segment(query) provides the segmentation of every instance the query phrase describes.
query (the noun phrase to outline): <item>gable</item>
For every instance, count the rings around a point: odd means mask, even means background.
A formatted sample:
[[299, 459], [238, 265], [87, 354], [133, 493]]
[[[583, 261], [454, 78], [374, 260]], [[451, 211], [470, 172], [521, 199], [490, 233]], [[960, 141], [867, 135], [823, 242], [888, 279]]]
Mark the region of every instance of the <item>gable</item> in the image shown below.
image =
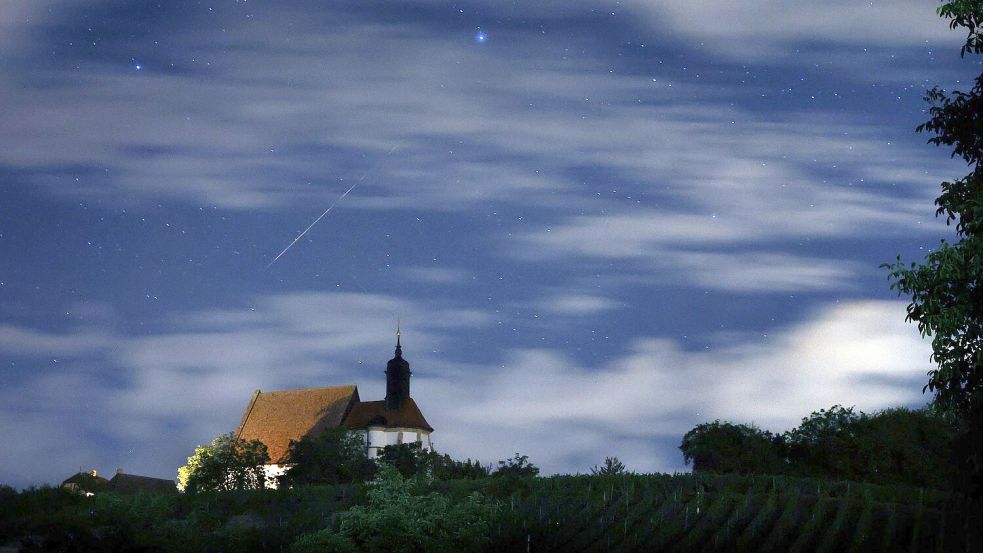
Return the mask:
[[256, 391], [246, 409], [236, 432], [237, 437], [247, 440], [258, 439], [267, 446], [272, 464], [280, 464], [286, 455], [290, 440], [300, 441], [305, 436], [315, 434], [326, 428], [335, 428], [340, 426], [348, 413], [359, 400], [356, 385], [267, 392]]

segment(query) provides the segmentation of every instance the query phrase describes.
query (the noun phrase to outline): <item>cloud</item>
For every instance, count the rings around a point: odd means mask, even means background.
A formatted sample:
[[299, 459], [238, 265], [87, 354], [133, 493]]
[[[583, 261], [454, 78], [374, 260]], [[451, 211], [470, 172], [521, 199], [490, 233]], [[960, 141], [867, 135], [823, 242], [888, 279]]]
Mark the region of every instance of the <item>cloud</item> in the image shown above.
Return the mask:
[[[254, 7], [265, 23], [262, 31], [240, 16], [228, 17], [218, 43], [204, 42], [191, 17], [161, 33], [169, 48], [136, 73], [129, 64], [103, 58], [83, 59], [86, 70], [68, 72], [60, 66], [45, 67], [24, 58], [32, 83], [43, 78], [51, 86], [13, 87], [0, 98], [0, 112], [8, 114], [0, 144], [0, 162], [56, 197], [98, 199], [108, 205], [171, 201], [248, 210], [330, 204], [353, 180], [364, 182], [344, 203], [346, 209], [467, 211], [491, 201], [526, 207], [597, 212], [608, 208], [594, 193], [613, 189], [663, 205], [694, 198], [714, 198], [717, 205], [744, 205], [748, 195], [774, 214], [795, 203], [797, 216], [807, 214], [803, 201], [831, 186], [815, 173], [819, 166], [899, 184], [894, 175], [923, 168], [939, 173], [942, 162], [886, 144], [884, 127], [852, 123], [838, 108], [776, 113], [752, 107], [763, 90], [678, 76], [666, 68], [612, 70], [617, 54], [557, 58], [536, 33], [512, 28], [494, 48], [477, 48], [449, 32], [436, 39], [430, 27], [411, 21], [362, 20], [336, 11], [301, 18], [295, 9]], [[804, 5], [782, 10], [773, 1], [764, 8], [736, 9], [713, 3], [671, 3], [662, 8], [630, 8], [669, 21], [701, 21], [713, 35], [721, 24], [733, 33], [758, 32], [761, 12], [786, 14], [802, 28], [821, 9]], [[900, 192], [845, 193], [848, 201], [866, 200], [864, 212], [881, 221], [897, 214], [888, 197]], [[30, 34], [36, 42], [60, 30], [52, 14]], [[826, 19], [851, 20], [853, 10], [875, 16], [877, 9], [848, 9], [823, 11]], [[901, 9], [880, 7], [882, 20], [914, 19]], [[606, 176], [588, 185], [579, 174], [587, 168]], [[804, 35], [795, 25], [789, 30], [768, 40]], [[766, 29], [784, 29], [780, 17], [769, 17]], [[13, 79], [26, 79], [13, 64], [3, 70]], [[768, 185], [746, 188], [755, 176], [767, 177]], [[720, 23], [720, 12], [748, 26]], [[915, 194], [906, 186], [899, 201]], [[829, 212], [826, 204], [820, 204], [816, 216]], [[788, 187], [779, 192], [776, 178]]]
[[[385, 295], [305, 292], [258, 297], [251, 308], [198, 310], [174, 315], [160, 333], [128, 337], [102, 327], [103, 320], [56, 336], [10, 325], [0, 328], [0, 356], [23, 355], [42, 359], [57, 356], [73, 356], [45, 370], [20, 377], [15, 385], [0, 389], [0, 418], [9, 432], [20, 432], [15, 425], [29, 415], [34, 422], [27, 427], [50, 426], [51, 432], [36, 432], [3, 453], [3, 465], [18, 467], [0, 472], [0, 480], [23, 485], [64, 478], [82, 467], [114, 468], [119, 465], [138, 473], [170, 478], [196, 445], [233, 430], [252, 391], [356, 383], [364, 399], [384, 395], [383, 370], [394, 346], [396, 315], [402, 316], [404, 324], [403, 342], [409, 352], [416, 350], [418, 359], [425, 359], [446, 346], [448, 330], [487, 326], [489, 315], [452, 305], [409, 301]], [[57, 450], [59, 454], [34, 464], [23, 461]], [[116, 446], [105, 451], [93, 446], [93, 442]]]
[[[112, 354], [103, 361], [66, 363], [60, 370], [47, 371], [23, 385], [0, 392], [0, 416], [6, 429], [32, 427], [34, 440], [7, 440], [17, 448], [5, 451], [3, 479], [20, 484], [55, 480], [92, 465], [170, 477], [194, 446], [233, 429], [252, 390], [357, 383], [365, 400], [383, 396], [382, 369], [392, 347], [392, 313], [398, 307], [413, 321], [403, 343], [414, 370], [413, 394], [436, 430], [434, 438], [442, 451], [490, 462], [520, 451], [549, 472], [584, 471], [606, 455], [617, 454], [634, 470], [664, 471], [682, 468], [675, 448], [682, 434], [697, 423], [717, 419], [752, 422], [778, 432], [789, 428], [809, 412], [838, 403], [868, 410], [926, 401], [920, 386], [929, 367], [929, 346], [905, 320], [901, 302], [863, 301], [831, 305], [798, 324], [761, 335], [729, 336], [722, 347], [690, 352], [670, 339], [639, 334], [628, 350], [596, 367], [585, 366], [554, 349], [501, 349], [488, 361], [464, 361], [447, 352], [457, 349], [445, 343], [453, 327], [489, 325], [486, 316], [455, 308], [376, 295], [302, 293], [261, 297], [243, 318], [206, 310], [186, 314], [197, 330], [138, 337], [114, 336]], [[578, 295], [554, 297], [553, 303], [582, 312], [609, 305]], [[80, 339], [66, 334], [64, 346], [49, 341], [50, 352], [66, 350]], [[57, 462], [23, 463], [23, 459], [44, 458], [57, 449]], [[115, 443], [116, 447], [100, 451], [93, 443]], [[103, 376], [108, 369], [119, 374], [111, 382]]]
[[617, 451], [632, 470], [663, 471], [683, 468], [676, 447], [683, 434], [698, 423], [716, 419], [755, 423], [778, 433], [791, 428], [810, 412], [836, 404], [851, 405], [868, 412], [896, 405], [922, 403], [921, 384], [929, 367], [929, 343], [921, 341], [915, 329], [904, 322], [904, 306], [898, 302], [864, 301], [829, 306], [802, 323], [762, 336], [748, 336], [721, 349], [692, 352], [682, 350], [676, 342], [659, 338], [638, 338], [631, 350], [600, 367], [584, 367], [556, 350], [519, 350], [508, 352], [502, 369], [465, 370], [470, 384], [462, 386], [457, 372], [445, 378], [429, 377], [417, 384], [415, 393], [435, 428], [436, 444], [456, 454], [495, 460], [518, 450], [549, 471], [586, 471], [588, 465], [570, 465], [568, 459], [590, 459], [590, 465]]
[[674, 252], [670, 251], [656, 257], [655, 262], [663, 279], [674, 285], [697, 285], [705, 288], [741, 292], [776, 293], [801, 291], [842, 290], [853, 288], [858, 276], [865, 272], [858, 263], [839, 260], [771, 253], [745, 253]]
[[547, 312], [562, 315], [578, 316], [595, 314], [616, 308], [622, 304], [605, 297], [587, 294], [568, 293], [551, 296], [535, 304], [539, 308]]
[[415, 281], [431, 284], [460, 284], [464, 282], [469, 278], [467, 273], [462, 269], [434, 266], [432, 267], [422, 266], [416, 267], [404, 267], [399, 270], [408, 278]]
[[945, 46], [958, 45], [959, 38], [935, 12], [932, 3], [918, 0], [898, 0], [870, 2], [835, 0], [819, 3], [777, 0], [765, 0], [748, 3], [723, 0], [703, 0], [695, 1], [670, 0], [661, 2], [628, 2], [628, 8], [643, 16], [653, 25], [667, 24], [676, 32], [713, 49], [718, 53], [738, 59], [774, 60], [776, 56], [793, 58], [808, 46], [818, 44], [835, 45], [848, 44], [860, 48], [903, 48], [928, 44]]
[[103, 351], [112, 346], [112, 335], [102, 330], [84, 330], [59, 334], [48, 333], [34, 329], [25, 328], [12, 325], [0, 325], [0, 351], [13, 356], [36, 356], [59, 357], [65, 356], [74, 357], [95, 354]]

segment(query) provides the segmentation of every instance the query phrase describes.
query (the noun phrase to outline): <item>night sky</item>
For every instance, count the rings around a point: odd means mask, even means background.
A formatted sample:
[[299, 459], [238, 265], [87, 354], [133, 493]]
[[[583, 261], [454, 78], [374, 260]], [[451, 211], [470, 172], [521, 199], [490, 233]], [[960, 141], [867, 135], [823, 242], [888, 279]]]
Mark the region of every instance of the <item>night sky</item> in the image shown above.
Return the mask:
[[[521, 452], [546, 473], [585, 471], [612, 454], [636, 472], [685, 470], [677, 445], [692, 426], [720, 417], [783, 432], [814, 410], [844, 403], [865, 410], [924, 405], [930, 347], [904, 319], [906, 301], [890, 290], [883, 262], [919, 259], [952, 231], [933, 216], [940, 181], [965, 175], [966, 167], [913, 131], [927, 117], [922, 96], [931, 86], [966, 89], [980, 68], [957, 54], [964, 37], [938, 18], [930, 0], [518, 2], [122, 1], [3, 0], [0, 23], [0, 482], [16, 486], [59, 482], [81, 468], [172, 478], [196, 446], [235, 428], [253, 391], [357, 383], [362, 400], [381, 399], [398, 319], [415, 398], [434, 429], [437, 450], [490, 463]], [[275, 257], [336, 201], [335, 207], [271, 265]]]

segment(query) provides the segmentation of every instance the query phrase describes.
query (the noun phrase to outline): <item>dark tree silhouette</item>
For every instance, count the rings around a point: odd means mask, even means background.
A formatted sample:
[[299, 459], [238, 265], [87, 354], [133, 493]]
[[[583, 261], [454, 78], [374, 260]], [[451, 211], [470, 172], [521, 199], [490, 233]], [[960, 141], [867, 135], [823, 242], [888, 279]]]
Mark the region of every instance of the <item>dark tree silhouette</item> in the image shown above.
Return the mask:
[[692, 463], [694, 472], [743, 473], [774, 474], [784, 472], [785, 468], [780, 446], [777, 437], [752, 425], [734, 424], [717, 420], [711, 423], [700, 424], [684, 435], [680, 448], [687, 464]]
[[[918, 127], [916, 131], [933, 133], [930, 144], [952, 146], [952, 156], [962, 158], [967, 164], [971, 172], [963, 178], [941, 184], [942, 193], [936, 200], [936, 215], [945, 217], [947, 224], [955, 223], [956, 242], [944, 241], [919, 264], [904, 265], [899, 255], [895, 264], [885, 265], [891, 270], [892, 288], [911, 297], [906, 320], [916, 322], [922, 335], [933, 337], [933, 360], [938, 366], [930, 372], [926, 389], [933, 392], [938, 407], [961, 422], [965, 431], [956, 444], [955, 449], [962, 477], [957, 487], [979, 498], [983, 481], [983, 168], [979, 165], [983, 157], [983, 72], [969, 92], [947, 92], [937, 87], [927, 93], [930, 119]], [[983, 0], [949, 0], [938, 9], [939, 15], [950, 20], [951, 29], [967, 29], [967, 37], [960, 56], [983, 54]]]
[[292, 468], [278, 478], [281, 485], [287, 487], [299, 485], [324, 484], [334, 484], [365, 481], [371, 479], [375, 472], [375, 463], [366, 457], [366, 446], [364, 436], [358, 433], [350, 433], [343, 429], [326, 429], [314, 436], [305, 437], [299, 441], [290, 440], [286, 461]]

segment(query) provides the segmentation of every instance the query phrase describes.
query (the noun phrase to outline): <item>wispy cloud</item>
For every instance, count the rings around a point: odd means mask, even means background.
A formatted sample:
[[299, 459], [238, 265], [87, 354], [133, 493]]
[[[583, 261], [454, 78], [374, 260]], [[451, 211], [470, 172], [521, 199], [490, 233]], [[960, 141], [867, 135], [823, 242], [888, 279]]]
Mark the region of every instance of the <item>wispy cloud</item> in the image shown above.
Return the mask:
[[959, 43], [944, 21], [935, 16], [933, 3], [917, 0], [902, 0], [870, 2], [856, 2], [848, 0], [834, 0], [819, 4], [803, 2], [791, 3], [779, 0], [768, 0], [749, 3], [737, 3], [724, 0], [704, 0], [694, 1], [670, 0], [662, 2], [629, 1], [628, 6], [637, 14], [646, 15], [652, 25], [668, 24], [675, 32], [708, 46], [720, 54], [740, 59], [773, 60], [776, 56], [795, 58], [804, 46], [819, 44], [833, 45], [852, 44], [860, 48], [891, 47], [897, 48], [922, 45], [945, 46]]
[[[343, 17], [299, 20], [291, 10], [262, 11], [263, 32], [244, 19], [230, 18], [218, 43], [202, 43], [201, 36], [179, 25], [168, 31], [169, 54], [157, 54], [140, 69], [99, 58], [85, 61], [86, 71], [71, 74], [70, 87], [60, 67], [5, 70], [9, 77], [33, 82], [44, 78], [64, 85], [13, 87], [0, 101], [0, 111], [7, 113], [0, 161], [54, 194], [73, 198], [82, 195], [115, 204], [168, 200], [241, 209], [271, 209], [309, 204], [326, 205], [354, 179], [366, 178], [345, 208], [467, 210], [488, 201], [549, 208], [605, 209], [575, 174], [585, 168], [604, 171], [622, 184], [597, 183], [598, 190], [616, 189], [660, 202], [675, 202], [684, 190], [702, 198], [715, 187], [719, 204], [762, 200], [775, 213], [830, 186], [814, 171], [834, 167], [894, 182], [881, 168], [938, 168], [940, 164], [919, 153], [902, 155], [883, 138], [884, 128], [846, 123], [840, 112], [822, 110], [778, 117], [741, 106], [761, 93], [757, 86], [715, 83], [673, 74], [657, 65], [644, 72], [609, 69], [617, 58], [552, 56], [537, 34], [514, 31], [494, 47], [480, 49], [452, 34], [437, 40], [426, 27], [406, 22], [351, 21]], [[659, 14], [682, 30], [716, 35], [719, 26], [740, 34], [769, 22], [763, 35], [769, 42], [799, 35], [814, 15], [808, 6], [786, 11], [773, 2], [763, 7], [737, 9], [719, 3], [669, 4], [639, 12]], [[844, 7], [830, 24], [878, 15], [876, 9]], [[864, 205], [878, 219], [893, 212], [878, 200]], [[880, 20], [917, 20], [893, 6]], [[763, 172], [769, 182], [748, 190], [744, 181]], [[785, 25], [783, 17], [760, 18], [764, 12], [785, 14], [798, 25]], [[756, 21], [747, 27], [721, 23], [732, 18]], [[876, 37], [900, 36], [896, 26]], [[754, 43], [726, 34], [727, 43]], [[46, 30], [42, 25], [30, 35], [39, 41]], [[791, 188], [778, 193], [775, 178]], [[270, 31], [290, 25], [290, 34]]]
[[[457, 360], [447, 336], [454, 325], [486, 326], [488, 319], [477, 313], [372, 295], [311, 293], [263, 298], [249, 314], [255, 324], [242, 325], [240, 319], [206, 311], [191, 313], [197, 331], [139, 337], [116, 336], [119, 349], [108, 368], [124, 377], [118, 384], [103, 378], [107, 368], [79, 362], [41, 375], [29, 385], [0, 392], [0, 416], [11, 433], [29, 412], [35, 437], [5, 451], [5, 477], [19, 484], [54, 480], [83, 468], [121, 466], [169, 478], [195, 445], [233, 428], [252, 390], [357, 383], [366, 400], [383, 395], [382, 369], [392, 347], [392, 312], [398, 308], [415, 320], [405, 350], [414, 368], [413, 393], [436, 430], [436, 445], [449, 453], [492, 461], [521, 450], [548, 471], [582, 471], [605, 456], [617, 452], [634, 470], [672, 470], [682, 466], [674, 448], [682, 434], [696, 423], [717, 418], [754, 422], [772, 430], [784, 430], [813, 410], [839, 403], [870, 410], [924, 400], [919, 385], [929, 367], [928, 346], [904, 320], [904, 307], [898, 302], [854, 302], [831, 307], [792, 327], [775, 329], [767, 335], [744, 336], [717, 350], [687, 351], [673, 340], [639, 335], [629, 350], [597, 367], [587, 367], [554, 349], [503, 349], [490, 363]], [[553, 303], [591, 310], [599, 307], [596, 301], [573, 295]], [[98, 451], [90, 445], [104, 435], [116, 435], [116, 447]], [[81, 337], [65, 335], [63, 345], [48, 343], [52, 351], [65, 350]], [[48, 460], [27, 465], [19, 459], [42, 457]], [[72, 420], [73, 433], [57, 432]], [[53, 457], [43, 454], [56, 448], [60, 454]]]
[[[473, 384], [462, 388], [455, 371], [445, 378], [424, 377], [417, 386], [419, 401], [434, 422], [437, 444], [456, 454], [495, 459], [518, 449], [551, 471], [586, 471], [590, 464], [569, 464], [572, 459], [600, 460], [616, 452], [633, 470], [670, 470], [683, 468], [676, 447], [688, 428], [715, 418], [754, 423], [777, 432], [789, 429], [810, 412], [836, 404], [853, 405], [866, 411], [927, 401], [919, 385], [929, 367], [929, 344], [920, 340], [915, 329], [903, 322], [905, 308], [898, 302], [856, 302], [830, 307], [805, 322], [720, 349], [700, 352], [685, 352], [673, 341], [657, 338], [639, 338], [630, 352], [599, 367], [583, 367], [557, 350], [512, 350], [501, 369], [476, 368], [466, 371]], [[455, 421], [442, 428], [440, 421]]]
[[580, 293], [565, 293], [548, 297], [536, 303], [536, 307], [547, 312], [562, 315], [581, 316], [595, 314], [617, 308], [621, 303], [602, 296]]
[[462, 269], [442, 266], [417, 266], [411, 267], [400, 268], [400, 271], [408, 278], [415, 281], [431, 284], [461, 284], [465, 282], [469, 279], [467, 272]]

